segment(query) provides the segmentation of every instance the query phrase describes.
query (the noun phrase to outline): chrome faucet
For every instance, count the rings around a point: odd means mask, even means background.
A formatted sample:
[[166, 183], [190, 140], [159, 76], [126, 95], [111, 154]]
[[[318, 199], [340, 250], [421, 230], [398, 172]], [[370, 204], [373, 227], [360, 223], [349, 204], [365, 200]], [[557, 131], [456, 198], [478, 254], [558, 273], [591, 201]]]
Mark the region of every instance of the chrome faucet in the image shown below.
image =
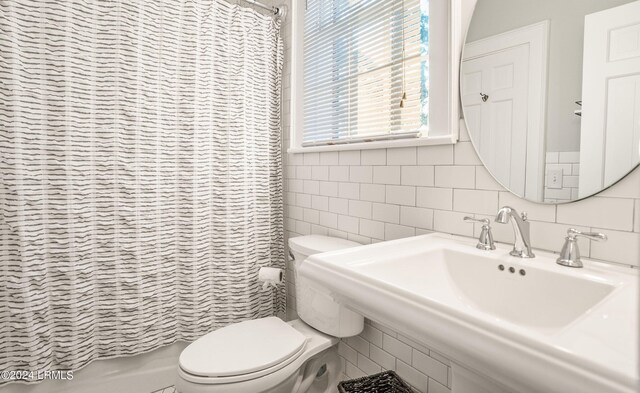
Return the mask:
[[583, 266], [581, 259], [577, 241], [577, 237], [581, 236], [596, 241], [606, 241], [607, 237], [605, 234], [593, 232], [588, 232], [584, 233], [572, 228], [567, 231], [567, 236], [559, 256], [556, 262], [560, 265], [575, 268], [582, 268]]
[[494, 250], [496, 249], [491, 230], [490, 221], [489, 219], [477, 219], [468, 216], [463, 218], [465, 222], [470, 222], [483, 223], [481, 231], [476, 248], [483, 250]]
[[530, 236], [530, 224], [527, 219], [527, 215], [524, 211], [520, 216], [517, 211], [509, 206], [505, 206], [500, 209], [495, 219], [496, 222], [506, 224], [511, 221], [513, 226], [515, 237], [514, 247], [510, 253], [510, 255], [522, 258], [533, 258], [536, 256], [532, 251]]

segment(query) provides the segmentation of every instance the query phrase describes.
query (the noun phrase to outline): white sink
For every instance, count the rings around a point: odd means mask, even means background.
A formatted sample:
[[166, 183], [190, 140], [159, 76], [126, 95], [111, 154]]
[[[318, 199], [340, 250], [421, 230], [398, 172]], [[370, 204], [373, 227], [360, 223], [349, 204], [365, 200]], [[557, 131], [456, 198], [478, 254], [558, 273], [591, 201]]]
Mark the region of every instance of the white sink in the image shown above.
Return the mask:
[[[412, 255], [408, 255], [399, 261], [396, 257], [381, 258], [363, 263], [353, 264], [353, 271], [396, 287], [401, 290], [425, 297], [444, 304], [449, 301], [460, 302], [466, 306], [517, 324], [551, 332], [565, 326], [588, 311], [592, 307], [606, 297], [615, 287], [612, 283], [590, 277], [578, 277], [553, 271], [542, 270], [532, 267], [516, 268], [491, 254], [479, 255], [447, 247], [443, 247]], [[509, 268], [514, 268], [515, 273], [510, 273]]]
[[432, 234], [311, 256], [298, 272], [328, 289], [336, 299], [366, 316], [385, 324], [417, 339], [475, 371], [487, 375], [511, 389], [526, 392], [638, 392], [638, 273], [630, 269], [618, 268], [584, 259], [585, 269], [573, 269], [557, 265], [553, 254], [537, 251], [535, 259], [522, 259], [509, 256], [510, 247], [500, 246], [494, 251], [478, 251], [470, 239], [438, 234]]

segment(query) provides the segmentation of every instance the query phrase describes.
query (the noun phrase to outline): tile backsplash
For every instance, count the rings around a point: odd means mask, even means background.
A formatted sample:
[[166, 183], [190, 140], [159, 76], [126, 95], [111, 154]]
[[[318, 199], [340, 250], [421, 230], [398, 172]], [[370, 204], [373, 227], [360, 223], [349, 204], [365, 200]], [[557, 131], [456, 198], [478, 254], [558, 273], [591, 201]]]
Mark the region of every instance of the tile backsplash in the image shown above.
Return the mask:
[[[346, 238], [363, 243], [368, 243], [422, 234], [435, 231], [473, 237], [479, 235], [480, 225], [463, 222], [463, 216], [469, 216], [493, 218], [500, 207], [506, 205], [528, 213], [531, 226], [533, 247], [559, 253], [568, 227], [607, 233], [610, 241], [598, 243], [581, 239], [581, 251], [583, 256], [621, 265], [638, 267], [640, 256], [640, 228], [638, 208], [640, 204], [640, 173], [637, 169], [615, 186], [596, 196], [574, 203], [555, 205], [547, 205], [532, 203], [514, 196], [497, 183], [480, 163], [464, 131], [459, 143], [451, 145], [372, 150], [310, 153], [288, 155], [286, 167], [286, 229], [289, 235], [322, 234]], [[512, 226], [493, 223], [495, 241], [513, 243]]]
[[[435, 231], [473, 237], [479, 236], [480, 225], [464, 223], [463, 216], [494, 218], [500, 206], [509, 205], [520, 211], [526, 211], [531, 221], [531, 235], [534, 248], [559, 252], [569, 227], [606, 233], [610, 240], [600, 243], [579, 239], [582, 256], [620, 265], [638, 267], [640, 258], [640, 170], [636, 170], [618, 184], [598, 195], [579, 202], [559, 205], [546, 205], [531, 203], [516, 197], [499, 185], [481, 164], [462, 124], [459, 142], [454, 145], [296, 154], [284, 154], [285, 176], [285, 227], [287, 236], [322, 234], [368, 243], [423, 234]], [[342, 340], [339, 345], [346, 377], [353, 378], [387, 369], [395, 370], [418, 391], [433, 393], [449, 392], [451, 386], [450, 361], [443, 355], [373, 321], [367, 321], [366, 329], [360, 336]], [[289, 17], [283, 27], [285, 50], [283, 113], [283, 147], [289, 147], [290, 119], [290, 72], [291, 22]], [[292, 272], [288, 270], [288, 318], [296, 318], [295, 284]], [[512, 226], [493, 223], [495, 241], [513, 242]]]
[[560, 202], [566, 202], [578, 199], [579, 180], [580, 152], [546, 152], [545, 173], [544, 201], [549, 203]]
[[393, 370], [416, 390], [420, 392], [439, 393], [450, 392], [451, 386], [451, 371], [449, 359], [438, 353], [382, 325], [367, 320], [364, 331], [358, 336], [341, 340], [338, 346], [338, 352], [344, 359], [344, 372], [346, 378], [357, 378], [387, 370]]

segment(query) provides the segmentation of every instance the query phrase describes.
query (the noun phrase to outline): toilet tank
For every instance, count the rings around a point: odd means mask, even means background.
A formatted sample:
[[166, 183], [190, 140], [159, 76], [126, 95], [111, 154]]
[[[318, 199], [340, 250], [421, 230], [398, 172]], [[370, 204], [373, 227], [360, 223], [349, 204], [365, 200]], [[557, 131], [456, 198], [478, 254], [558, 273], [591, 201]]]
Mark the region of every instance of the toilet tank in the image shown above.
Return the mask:
[[299, 267], [306, 262], [308, 256], [319, 253], [343, 249], [360, 245], [359, 243], [337, 238], [315, 235], [289, 238], [289, 248], [294, 259], [293, 266], [295, 277], [297, 314], [304, 322], [323, 333], [336, 337], [347, 337], [357, 335], [362, 332], [364, 325], [364, 317], [335, 302], [327, 289], [297, 274]]

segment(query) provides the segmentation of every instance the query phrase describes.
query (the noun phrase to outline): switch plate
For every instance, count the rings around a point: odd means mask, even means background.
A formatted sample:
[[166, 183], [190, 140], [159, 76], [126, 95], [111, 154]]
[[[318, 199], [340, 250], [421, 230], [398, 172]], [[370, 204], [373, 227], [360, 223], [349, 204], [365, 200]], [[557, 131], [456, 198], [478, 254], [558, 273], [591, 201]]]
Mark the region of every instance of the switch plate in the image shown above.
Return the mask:
[[562, 169], [553, 169], [548, 171], [547, 180], [547, 187], [551, 189], [562, 189], [563, 187], [563, 173]]

